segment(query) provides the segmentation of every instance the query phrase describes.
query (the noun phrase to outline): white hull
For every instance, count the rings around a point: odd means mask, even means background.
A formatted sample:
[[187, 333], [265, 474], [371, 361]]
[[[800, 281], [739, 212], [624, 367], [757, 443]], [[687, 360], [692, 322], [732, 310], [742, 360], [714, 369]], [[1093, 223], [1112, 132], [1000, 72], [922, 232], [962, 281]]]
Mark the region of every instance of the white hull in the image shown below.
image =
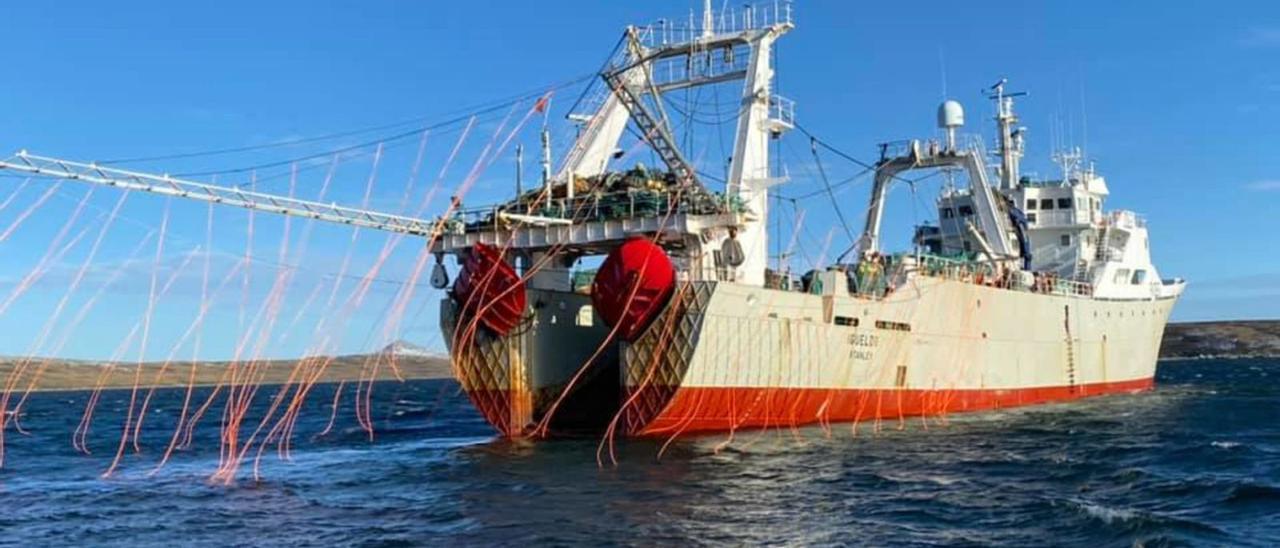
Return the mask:
[[[1115, 301], [1011, 291], [945, 279], [921, 277], [881, 301], [765, 290], [731, 283], [718, 283], [706, 307], [692, 363], [684, 378], [683, 386], [846, 388], [1003, 389], [1102, 383], [1152, 378], [1163, 329], [1176, 299]], [[858, 326], [835, 324], [835, 317], [854, 319]], [[905, 377], [899, 378], [898, 367], [905, 367]]]
[[[532, 432], [552, 403], [599, 348], [598, 358], [574, 385], [575, 393], [600, 392], [601, 381], [618, 387], [611, 402], [595, 399], [587, 411], [609, 419], [617, 414], [622, 432], [639, 435], [867, 420], [918, 415], [942, 416], [951, 413], [1141, 390], [1151, 387], [1164, 326], [1177, 297], [1139, 300], [1109, 300], [1001, 289], [953, 279], [913, 276], [901, 289], [882, 299], [787, 292], [727, 282], [696, 282], [682, 285], [666, 310], [634, 344], [607, 341], [609, 329], [590, 313], [588, 298], [574, 293], [530, 291], [530, 301], [540, 303], [529, 326], [517, 335], [475, 342], [486, 352], [455, 353], [463, 383], [487, 417], [509, 436]], [[451, 303], [445, 301], [446, 334], [452, 333]]]

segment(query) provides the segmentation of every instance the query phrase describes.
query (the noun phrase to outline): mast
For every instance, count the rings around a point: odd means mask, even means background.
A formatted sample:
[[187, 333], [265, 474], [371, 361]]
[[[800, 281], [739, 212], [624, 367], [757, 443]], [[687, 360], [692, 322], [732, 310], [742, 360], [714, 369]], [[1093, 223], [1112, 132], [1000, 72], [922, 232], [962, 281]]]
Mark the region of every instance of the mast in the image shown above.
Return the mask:
[[714, 14], [711, 0], [704, 0], [704, 4], [702, 22], [702, 38], [707, 39], [713, 37], [714, 33]]
[[[744, 112], [738, 119], [734, 149], [727, 184], [727, 195], [738, 198], [756, 217], [740, 229], [736, 237], [742, 246], [744, 261], [740, 268], [744, 274], [738, 280], [750, 285], [763, 285], [768, 256], [768, 187], [780, 181], [770, 178], [769, 140], [771, 135], [783, 129], [771, 121], [771, 105], [783, 105], [771, 98], [773, 76], [772, 51], [776, 39], [791, 29], [792, 25], [788, 22], [761, 29], [749, 39], [752, 51], [746, 74], [742, 102]], [[784, 121], [786, 116], [777, 116], [773, 121]]]
[[996, 118], [999, 135], [999, 152], [1002, 162], [1000, 170], [1000, 190], [1012, 190], [1018, 187], [1020, 161], [1024, 151], [1023, 142], [1023, 133], [1026, 128], [1016, 127], [1018, 120], [1013, 111], [1013, 97], [1026, 95], [1025, 92], [1006, 93], [1004, 89], [1007, 79], [1002, 79], [990, 88], [992, 93], [989, 97], [996, 102], [997, 113]]
[[516, 195], [520, 197], [523, 193], [523, 169], [524, 165], [523, 146], [522, 144], [517, 144], [516, 149]]
[[590, 116], [575, 115], [584, 122], [583, 129], [556, 176], [557, 182], [573, 174], [588, 178], [603, 173], [628, 122], [634, 122], [640, 133], [682, 185], [701, 186], [697, 173], [671, 136], [661, 95], [672, 91], [739, 80], [744, 81], [726, 189], [729, 201], [726, 207], [739, 207], [744, 219], [732, 234], [722, 234], [704, 244], [703, 255], [709, 256], [724, 237], [735, 239], [742, 249], [743, 262], [734, 266], [732, 279], [744, 284], [764, 286], [768, 255], [767, 223], [768, 209], [768, 187], [784, 179], [771, 177], [768, 139], [794, 127], [794, 103], [773, 93], [773, 48], [776, 40], [794, 28], [790, 2], [726, 11], [717, 18], [708, 0], [704, 0], [701, 24], [695, 27], [693, 13], [684, 32], [669, 34], [664, 27], [628, 27], [623, 47], [601, 73], [609, 92]]
[[550, 139], [549, 131], [544, 127], [541, 133], [541, 137], [542, 159], [541, 163], [542, 171], [542, 185], [545, 190], [549, 190], [551, 178], [551, 162]]

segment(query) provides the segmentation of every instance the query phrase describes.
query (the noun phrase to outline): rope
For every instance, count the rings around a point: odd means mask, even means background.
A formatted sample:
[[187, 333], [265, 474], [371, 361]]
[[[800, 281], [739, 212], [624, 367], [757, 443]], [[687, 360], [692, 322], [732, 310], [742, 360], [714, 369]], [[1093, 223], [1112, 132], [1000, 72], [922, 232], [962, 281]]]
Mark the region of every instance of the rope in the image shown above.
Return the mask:
[[[131, 163], [221, 155], [293, 146], [376, 132], [426, 122], [430, 117], [416, 117], [410, 119], [368, 127], [263, 144], [215, 149], [197, 152], [111, 159], [97, 162], [100, 165]], [[502, 99], [498, 99], [499, 103], [487, 102], [446, 112], [449, 113], [466, 113], [441, 122], [433, 123], [409, 132], [413, 134], [463, 121], [474, 115], [483, 114], [501, 109], [543, 94], [549, 89], [560, 89], [578, 84], [596, 77], [597, 72], [578, 76], [548, 87], [544, 86]], [[286, 161], [278, 165], [285, 165], [292, 161]]]
[[811, 151], [821, 178], [838, 219], [849, 240], [854, 241], [855, 237], [836, 199], [831, 185], [829, 181], [817, 150], [817, 146], [818, 142], [816, 138], [810, 137]]

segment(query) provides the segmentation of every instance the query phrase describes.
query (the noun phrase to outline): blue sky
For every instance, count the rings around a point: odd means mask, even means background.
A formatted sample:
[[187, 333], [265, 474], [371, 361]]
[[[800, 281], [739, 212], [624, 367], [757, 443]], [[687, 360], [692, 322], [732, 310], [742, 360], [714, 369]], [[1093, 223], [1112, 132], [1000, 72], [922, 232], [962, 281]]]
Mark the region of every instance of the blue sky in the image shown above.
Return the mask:
[[[990, 108], [980, 92], [1000, 77], [1031, 93], [1017, 107], [1030, 133], [1026, 170], [1051, 175], [1051, 133], [1086, 148], [1112, 186], [1111, 207], [1134, 209], [1150, 219], [1155, 258], [1163, 276], [1185, 276], [1193, 285], [1174, 315], [1178, 320], [1280, 317], [1280, 255], [1274, 242], [1280, 223], [1280, 53], [1280, 6], [1272, 2], [1164, 3], [1158, 8], [1102, 2], [991, 2], [962, 10], [953, 2], [917, 2], [909, 12], [892, 3], [798, 2], [797, 29], [779, 45], [778, 92], [797, 101], [797, 117], [806, 128], [856, 157], [874, 160], [877, 142], [933, 135], [934, 108], [945, 93], [968, 107], [969, 130], [990, 136]], [[498, 101], [590, 74], [602, 63], [626, 24], [687, 16], [694, 2], [223, 2], [200, 5], [166, 2], [33, 2], [8, 5], [0, 45], [7, 53], [0, 95], [0, 152], [22, 150], [85, 161], [145, 157], [268, 144], [407, 121], [393, 128], [250, 152], [130, 163], [122, 167], [173, 173], [216, 171], [275, 162], [363, 143], [457, 116], [470, 106]], [[219, 208], [211, 250], [205, 247], [205, 205], [174, 201], [157, 272], [152, 241], [131, 261], [128, 254], [162, 222], [165, 199], [131, 195], [59, 326], [117, 270], [122, 273], [61, 347], [57, 331], [39, 348], [74, 357], [108, 357], [144, 314], [153, 271], [161, 284], [176, 271], [173, 288], [156, 306], [144, 356], [161, 359], [172, 351], [199, 306], [205, 257], [216, 286], [245, 251], [248, 213]], [[349, 248], [351, 274], [359, 276], [372, 266], [387, 237], [364, 231], [350, 247], [351, 230], [316, 225], [302, 254], [303, 223], [293, 223], [286, 263], [299, 266], [262, 353], [285, 356], [316, 348], [316, 326], [334, 313], [303, 305], [314, 291], [323, 302]], [[119, 195], [103, 189], [69, 228], [67, 239], [93, 228], [0, 316], [0, 354], [27, 353], [85, 256], [103, 216]], [[201, 357], [229, 357], [273, 284], [284, 221], [257, 216], [247, 293], [237, 277], [218, 295], [203, 333]], [[88, 188], [67, 183], [0, 245], [0, 297], [40, 261]], [[335, 347], [341, 351], [361, 351], [384, 341], [380, 319], [409, 273], [418, 249], [408, 240], [395, 249]], [[383, 144], [371, 204], [397, 210], [421, 140], [417, 134]], [[326, 200], [358, 205], [371, 169], [372, 146], [342, 159]], [[439, 292], [416, 291], [399, 337], [439, 348], [435, 319]], [[442, 184], [449, 189], [464, 179], [508, 110], [480, 117]], [[429, 133], [412, 203], [437, 176], [463, 128], [457, 123]], [[931, 187], [922, 184], [920, 197], [898, 194], [885, 228], [905, 243], [912, 223], [926, 219]], [[818, 188], [806, 142], [797, 133], [781, 159], [796, 179], [782, 192], [797, 196]], [[510, 190], [513, 164], [509, 150], [484, 169], [466, 203], [480, 204]], [[811, 257], [819, 254], [834, 217], [829, 202], [809, 200], [801, 239]], [[569, 142], [562, 116], [582, 85], [558, 90], [549, 119], [559, 147]], [[40, 180], [23, 189], [0, 215], [0, 231], [32, 204], [49, 183]], [[301, 163], [295, 193], [315, 198], [325, 173], [324, 160]], [[258, 171], [260, 189], [289, 192], [288, 165]], [[867, 186], [844, 187], [837, 197], [858, 226]], [[857, 168], [826, 154], [821, 160], [834, 179], [852, 174]], [[715, 138], [707, 138], [696, 155], [706, 170], [715, 172]], [[535, 150], [539, 117], [512, 138]], [[0, 176], [0, 202], [23, 181]], [[223, 173], [220, 183], [247, 184], [248, 173]], [[356, 284], [349, 278], [336, 291], [340, 302]], [[439, 212], [446, 191], [425, 209]], [[845, 244], [838, 232], [830, 248]]]

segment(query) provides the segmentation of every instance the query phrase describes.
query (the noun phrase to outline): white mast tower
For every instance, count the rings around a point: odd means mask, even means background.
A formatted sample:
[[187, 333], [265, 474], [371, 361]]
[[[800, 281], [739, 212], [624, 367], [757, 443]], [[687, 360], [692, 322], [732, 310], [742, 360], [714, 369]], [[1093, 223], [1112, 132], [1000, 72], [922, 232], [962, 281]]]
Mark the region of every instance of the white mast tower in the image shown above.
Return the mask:
[[701, 28], [667, 26], [631, 27], [627, 33], [627, 46], [603, 75], [611, 91], [591, 116], [573, 115], [585, 120], [583, 133], [568, 153], [555, 179], [564, 180], [571, 174], [587, 178], [603, 173], [629, 121], [635, 121], [648, 142], [683, 184], [699, 184], [695, 167], [687, 163], [670, 134], [661, 103], [661, 93], [736, 80], [744, 81], [726, 190], [729, 199], [743, 205], [749, 212], [743, 224], [703, 245], [706, 257], [723, 245], [726, 238], [736, 239], [743, 252], [730, 254], [741, 259], [740, 263], [723, 265], [734, 272], [734, 281], [763, 287], [768, 258], [768, 188], [784, 179], [771, 177], [768, 144], [770, 138], [794, 127], [794, 103], [773, 93], [773, 49], [775, 41], [793, 28], [790, 4], [784, 1], [726, 11], [717, 18], [709, 0], [704, 0]]

